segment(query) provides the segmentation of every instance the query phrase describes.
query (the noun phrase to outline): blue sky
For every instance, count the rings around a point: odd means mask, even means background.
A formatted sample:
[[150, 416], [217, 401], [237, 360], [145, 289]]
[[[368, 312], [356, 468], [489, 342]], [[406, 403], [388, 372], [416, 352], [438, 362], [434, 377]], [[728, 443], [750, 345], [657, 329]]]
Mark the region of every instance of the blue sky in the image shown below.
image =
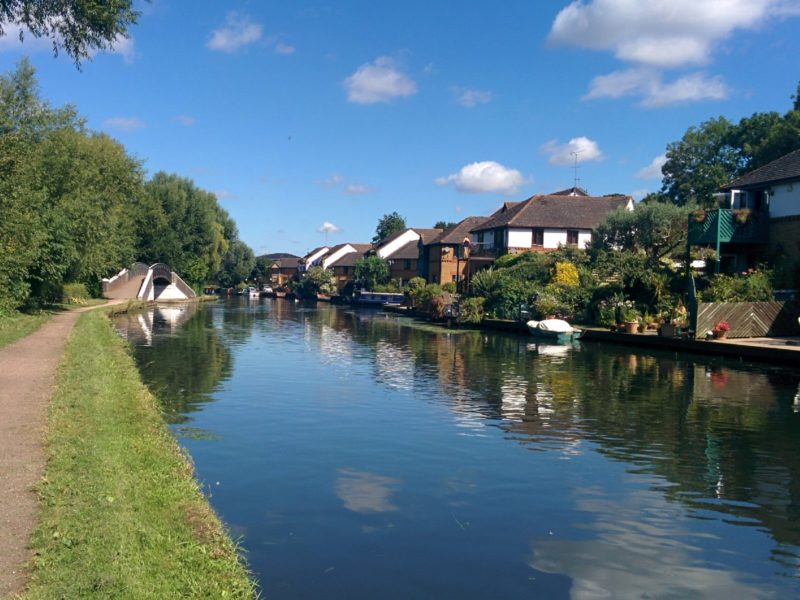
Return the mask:
[[215, 192], [239, 225], [240, 235], [258, 253], [284, 251], [302, 254], [321, 243], [368, 242], [381, 215], [396, 210], [413, 226], [430, 227], [437, 221], [489, 214], [501, 203], [572, 186], [572, 152], [578, 151], [580, 185], [597, 195], [616, 192], [640, 196], [661, 186], [657, 158], [691, 126], [720, 115], [736, 120], [759, 111], [787, 111], [800, 76], [800, 2], [796, 0], [618, 0], [477, 2], [341, 0], [330, 4], [299, 2], [152, 0], [128, 39], [76, 70], [68, 56], [53, 57], [46, 42], [29, 39], [21, 46], [12, 28], [0, 42], [0, 66], [6, 72], [26, 53], [37, 68], [43, 94], [55, 105], [75, 103], [93, 129], [110, 133], [143, 161], [149, 174], [162, 170], [190, 177], [201, 187]]

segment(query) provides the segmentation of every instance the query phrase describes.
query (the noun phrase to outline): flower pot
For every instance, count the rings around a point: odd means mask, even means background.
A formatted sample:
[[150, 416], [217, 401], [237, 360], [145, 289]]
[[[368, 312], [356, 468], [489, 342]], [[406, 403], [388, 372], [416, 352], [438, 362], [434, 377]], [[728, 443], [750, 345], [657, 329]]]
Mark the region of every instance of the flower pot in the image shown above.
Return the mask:
[[675, 337], [677, 332], [677, 328], [672, 324], [664, 323], [659, 330], [659, 334], [664, 337]]
[[638, 333], [639, 329], [639, 323], [635, 321], [631, 322], [626, 322], [625, 325], [625, 332], [629, 334], [634, 334]]
[[713, 333], [713, 337], [716, 339], [727, 339], [728, 333], [727, 331], [716, 331], [714, 332]]

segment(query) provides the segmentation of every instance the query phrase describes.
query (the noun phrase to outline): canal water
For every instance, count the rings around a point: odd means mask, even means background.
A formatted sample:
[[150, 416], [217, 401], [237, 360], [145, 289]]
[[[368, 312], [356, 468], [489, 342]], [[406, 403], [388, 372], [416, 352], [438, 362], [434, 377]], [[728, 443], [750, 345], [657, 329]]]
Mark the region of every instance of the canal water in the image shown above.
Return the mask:
[[172, 430], [194, 459], [198, 477], [211, 502], [244, 549], [267, 598], [784, 598], [800, 596], [800, 370], [595, 344], [538, 345], [525, 336], [480, 332], [453, 332], [384, 313], [274, 300], [228, 300], [206, 305], [167, 307], [118, 318], [117, 329], [132, 340], [143, 379], [163, 403]]

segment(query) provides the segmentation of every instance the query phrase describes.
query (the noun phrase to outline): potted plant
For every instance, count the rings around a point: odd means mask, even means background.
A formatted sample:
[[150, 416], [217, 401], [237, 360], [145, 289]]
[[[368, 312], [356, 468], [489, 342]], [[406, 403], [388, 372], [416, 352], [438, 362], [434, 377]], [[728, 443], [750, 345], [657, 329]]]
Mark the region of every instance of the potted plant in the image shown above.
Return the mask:
[[750, 219], [752, 211], [748, 208], [743, 208], [734, 211], [734, 217], [737, 223], [742, 224], [747, 223]]
[[716, 339], [726, 339], [729, 331], [730, 331], [730, 324], [726, 321], [720, 321], [714, 326], [713, 330], [713, 337]]
[[638, 333], [639, 329], [639, 323], [640, 315], [633, 302], [626, 300], [620, 307], [620, 314], [626, 333], [633, 334]]
[[696, 223], [701, 223], [705, 222], [707, 215], [706, 210], [704, 209], [700, 209], [693, 212], [693, 218]]

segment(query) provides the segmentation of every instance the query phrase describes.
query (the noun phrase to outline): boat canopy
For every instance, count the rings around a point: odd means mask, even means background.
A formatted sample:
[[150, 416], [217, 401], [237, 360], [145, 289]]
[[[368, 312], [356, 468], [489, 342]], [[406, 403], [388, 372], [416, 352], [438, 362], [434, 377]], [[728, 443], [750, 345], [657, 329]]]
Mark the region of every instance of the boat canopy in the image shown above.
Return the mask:
[[546, 319], [538, 322], [534, 321], [528, 323], [542, 331], [556, 333], [572, 333], [574, 330], [572, 326], [564, 320], [558, 319]]

